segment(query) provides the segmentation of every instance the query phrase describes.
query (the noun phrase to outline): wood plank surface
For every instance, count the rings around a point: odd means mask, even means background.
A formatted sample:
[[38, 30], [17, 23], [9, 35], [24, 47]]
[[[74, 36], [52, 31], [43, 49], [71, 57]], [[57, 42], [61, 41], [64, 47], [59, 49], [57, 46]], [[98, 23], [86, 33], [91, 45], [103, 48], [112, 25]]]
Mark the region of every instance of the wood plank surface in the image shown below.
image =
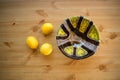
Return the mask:
[[[0, 0], [0, 80], [120, 80], [120, 0]], [[78, 16], [81, 15], [93, 20], [97, 27], [100, 33], [100, 36], [101, 42], [96, 54], [86, 59], [80, 60], [73, 60], [66, 57], [61, 53], [57, 46], [57, 43], [55, 38], [57, 30], [65, 18], [72, 16]], [[39, 50], [35, 51], [29, 49], [25, 42], [27, 36], [30, 36], [28, 35], [32, 35], [38, 38], [39, 45], [39, 47], [42, 43], [47, 42], [51, 43], [53, 46], [53, 50], [52, 55], [48, 56], [44, 56], [39, 53]], [[48, 36], [44, 36], [41, 32], [41, 25], [46, 22], [49, 22], [53, 23], [54, 27], [54, 31]]]

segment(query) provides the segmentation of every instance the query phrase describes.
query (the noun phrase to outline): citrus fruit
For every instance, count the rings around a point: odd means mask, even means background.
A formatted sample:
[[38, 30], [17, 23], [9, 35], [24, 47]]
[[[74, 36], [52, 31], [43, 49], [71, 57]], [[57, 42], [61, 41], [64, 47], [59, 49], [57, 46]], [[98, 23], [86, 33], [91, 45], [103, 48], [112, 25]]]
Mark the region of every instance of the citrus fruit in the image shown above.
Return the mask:
[[44, 55], [50, 55], [51, 54], [53, 50], [52, 45], [48, 43], [45, 43], [41, 45], [40, 49], [40, 53]]
[[43, 24], [41, 29], [43, 34], [46, 35], [50, 34], [53, 30], [53, 25], [50, 23], [45, 23]]
[[26, 40], [27, 45], [32, 49], [36, 49], [38, 46], [38, 40], [33, 36], [28, 36]]

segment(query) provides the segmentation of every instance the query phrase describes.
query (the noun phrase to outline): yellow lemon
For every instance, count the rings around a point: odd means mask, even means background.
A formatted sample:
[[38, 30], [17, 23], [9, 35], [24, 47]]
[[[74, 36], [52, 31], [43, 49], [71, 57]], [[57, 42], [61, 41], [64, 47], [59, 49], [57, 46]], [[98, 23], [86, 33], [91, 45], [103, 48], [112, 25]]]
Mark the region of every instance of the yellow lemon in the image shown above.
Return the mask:
[[41, 45], [40, 49], [40, 53], [44, 55], [50, 55], [51, 54], [53, 50], [52, 45], [48, 43], [45, 43]]
[[38, 41], [35, 37], [31, 36], [28, 36], [26, 40], [27, 45], [32, 49], [36, 49], [38, 46]]
[[43, 34], [47, 35], [51, 33], [53, 30], [53, 25], [50, 23], [46, 23], [44, 24], [43, 24], [41, 29]]

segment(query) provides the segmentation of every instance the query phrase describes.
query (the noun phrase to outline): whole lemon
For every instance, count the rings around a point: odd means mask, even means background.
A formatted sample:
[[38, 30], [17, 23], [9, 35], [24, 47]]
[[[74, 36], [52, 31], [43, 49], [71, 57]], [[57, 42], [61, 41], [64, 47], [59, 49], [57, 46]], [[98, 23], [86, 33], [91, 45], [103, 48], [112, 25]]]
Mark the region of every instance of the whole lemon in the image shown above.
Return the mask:
[[40, 49], [40, 53], [44, 55], [50, 55], [51, 54], [53, 50], [52, 45], [48, 43], [45, 43], [41, 45]]
[[47, 35], [51, 33], [53, 30], [53, 25], [50, 23], [45, 23], [43, 24], [41, 29], [43, 34]]
[[36, 49], [38, 46], [38, 40], [33, 36], [28, 36], [26, 40], [27, 45], [32, 49]]

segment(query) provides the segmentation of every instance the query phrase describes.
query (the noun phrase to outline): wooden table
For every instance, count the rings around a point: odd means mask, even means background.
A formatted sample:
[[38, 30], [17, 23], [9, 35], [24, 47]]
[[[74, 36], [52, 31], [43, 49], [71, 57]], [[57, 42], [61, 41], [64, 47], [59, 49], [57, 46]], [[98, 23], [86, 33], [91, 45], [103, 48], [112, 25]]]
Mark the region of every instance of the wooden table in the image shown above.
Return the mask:
[[[120, 80], [120, 25], [120, 0], [75, 0], [77, 1], [71, 0], [1, 0], [0, 3], [0, 80]], [[100, 32], [101, 43], [95, 55], [83, 60], [73, 60], [66, 57], [61, 53], [57, 46], [56, 39], [55, 40], [56, 33], [59, 27], [59, 26], [65, 18], [72, 16], [78, 16], [80, 15], [85, 16], [90, 19], [93, 20]], [[52, 55], [48, 56], [47, 57], [40, 54], [38, 50], [34, 51], [28, 48], [25, 41], [26, 41], [26, 37], [30, 35], [35, 36], [39, 41], [39, 45], [40, 45], [45, 42], [51, 43], [53, 46], [54, 51], [53, 51]], [[50, 22], [54, 24], [54, 29], [53, 33], [48, 36], [44, 36], [41, 32], [41, 25], [46, 22]]]

